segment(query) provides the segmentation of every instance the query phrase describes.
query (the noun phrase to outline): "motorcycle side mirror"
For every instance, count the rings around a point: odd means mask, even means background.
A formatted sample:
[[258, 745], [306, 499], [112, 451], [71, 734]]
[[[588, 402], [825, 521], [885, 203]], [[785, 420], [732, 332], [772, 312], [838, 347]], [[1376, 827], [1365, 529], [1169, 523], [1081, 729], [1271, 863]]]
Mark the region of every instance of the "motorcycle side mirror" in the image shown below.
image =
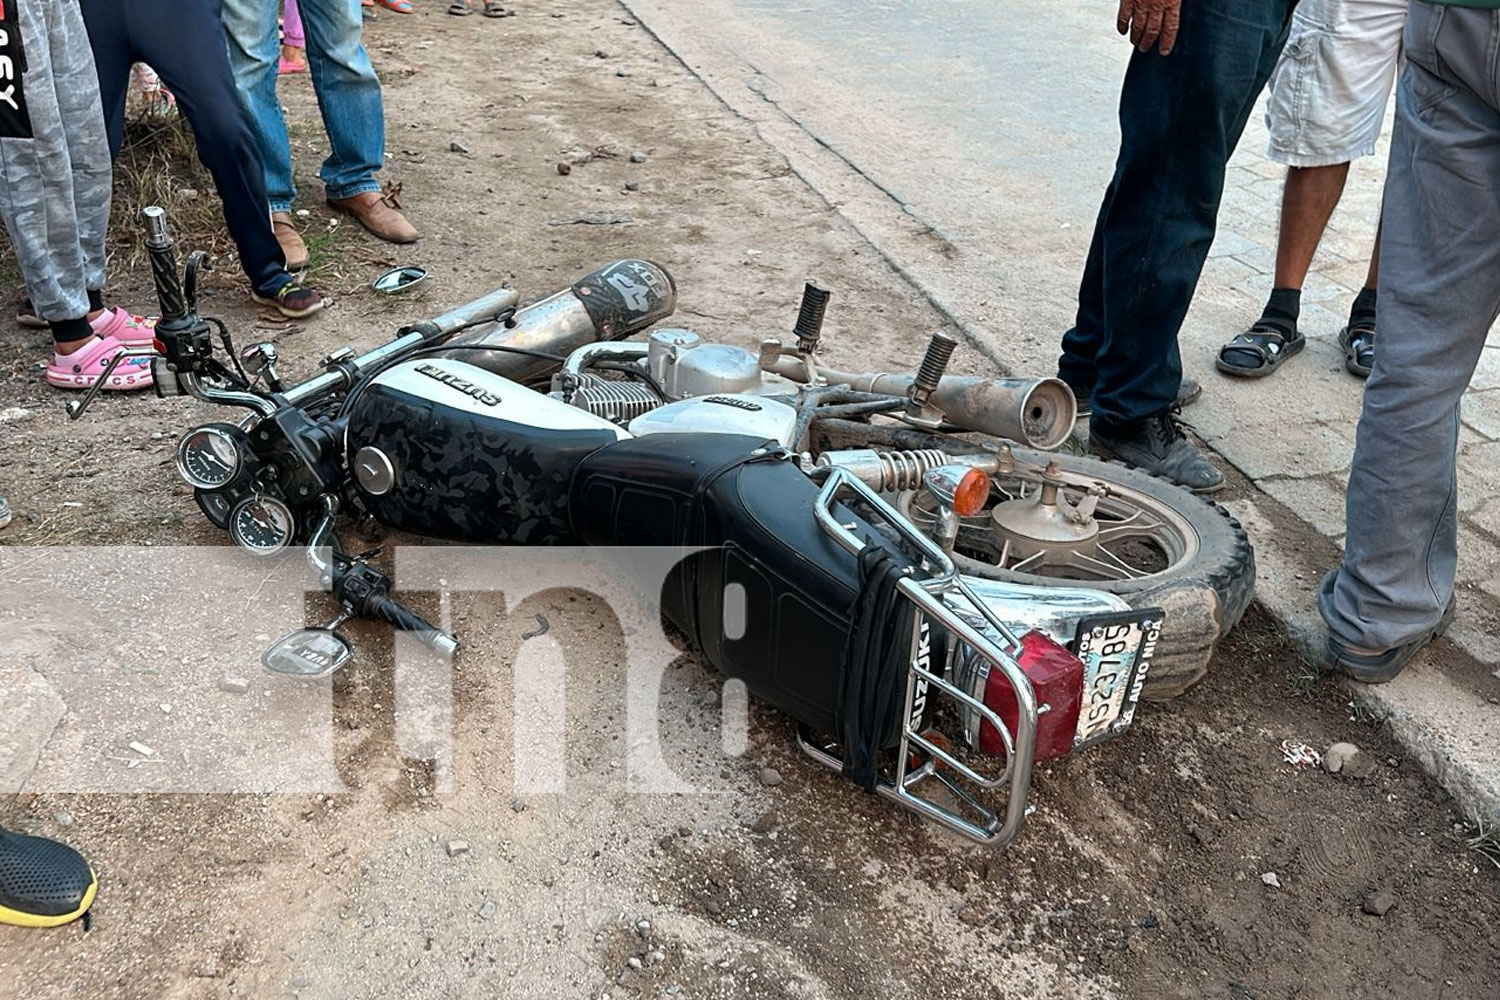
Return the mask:
[[405, 266], [391, 269], [376, 277], [370, 286], [378, 293], [388, 295], [404, 292], [428, 278], [428, 273], [425, 269], [415, 266]]
[[343, 636], [329, 628], [304, 628], [289, 633], [266, 650], [262, 657], [262, 666], [274, 673], [306, 679], [321, 679], [329, 676], [344, 666], [354, 657], [353, 645]]

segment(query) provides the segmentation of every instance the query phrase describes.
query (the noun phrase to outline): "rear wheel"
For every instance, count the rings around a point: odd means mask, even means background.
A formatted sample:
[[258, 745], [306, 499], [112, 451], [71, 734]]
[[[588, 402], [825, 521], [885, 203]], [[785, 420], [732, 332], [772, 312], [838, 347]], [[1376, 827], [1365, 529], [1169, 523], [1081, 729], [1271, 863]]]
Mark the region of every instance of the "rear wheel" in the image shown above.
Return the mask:
[[[1238, 622], [1253, 596], [1255, 572], [1253, 552], [1244, 529], [1225, 509], [1164, 480], [1118, 464], [1090, 458], [1017, 450], [1015, 471], [992, 477], [991, 495], [983, 512], [962, 520], [954, 551], [955, 562], [963, 574], [1042, 586], [1070, 580], [1123, 597], [1135, 608], [1160, 607], [1167, 612], [1166, 627], [1158, 645], [1143, 695], [1156, 701], [1177, 696], [1202, 678], [1217, 642]], [[923, 530], [930, 530], [936, 520], [936, 501], [923, 490], [900, 494], [896, 505]]]

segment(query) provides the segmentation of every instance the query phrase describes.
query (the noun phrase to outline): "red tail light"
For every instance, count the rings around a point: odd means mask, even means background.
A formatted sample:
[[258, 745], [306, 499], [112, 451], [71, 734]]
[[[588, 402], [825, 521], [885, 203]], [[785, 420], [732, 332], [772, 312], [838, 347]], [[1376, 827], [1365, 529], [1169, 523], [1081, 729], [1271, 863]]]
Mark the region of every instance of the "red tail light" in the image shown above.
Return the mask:
[[[1040, 760], [1065, 756], [1073, 747], [1082, 702], [1084, 666], [1076, 656], [1041, 632], [1031, 630], [1021, 638], [1022, 650], [1018, 661], [1023, 671], [1032, 682], [1038, 705], [1048, 706], [1038, 717], [1035, 758]], [[990, 671], [982, 698], [985, 705], [997, 713], [1012, 733], [1016, 732], [1018, 708], [1014, 690], [1001, 671]], [[1005, 745], [999, 732], [988, 722], [981, 722], [978, 749], [983, 753], [994, 756], [1006, 756]]]

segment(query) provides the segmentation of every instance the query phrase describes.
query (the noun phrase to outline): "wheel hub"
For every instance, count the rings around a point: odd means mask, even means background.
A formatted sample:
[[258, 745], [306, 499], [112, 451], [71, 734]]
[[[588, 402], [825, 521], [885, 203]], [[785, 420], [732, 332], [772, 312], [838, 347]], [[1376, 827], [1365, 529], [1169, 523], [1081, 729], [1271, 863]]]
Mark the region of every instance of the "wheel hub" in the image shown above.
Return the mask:
[[1066, 499], [1058, 476], [1060, 470], [1054, 461], [1048, 466], [1040, 488], [1032, 496], [1005, 501], [992, 508], [990, 515], [996, 534], [1013, 556], [1025, 558], [1040, 554], [1074, 552], [1092, 548], [1097, 541], [1101, 527], [1092, 514], [1098, 498], [1092, 495], [1076, 506]]

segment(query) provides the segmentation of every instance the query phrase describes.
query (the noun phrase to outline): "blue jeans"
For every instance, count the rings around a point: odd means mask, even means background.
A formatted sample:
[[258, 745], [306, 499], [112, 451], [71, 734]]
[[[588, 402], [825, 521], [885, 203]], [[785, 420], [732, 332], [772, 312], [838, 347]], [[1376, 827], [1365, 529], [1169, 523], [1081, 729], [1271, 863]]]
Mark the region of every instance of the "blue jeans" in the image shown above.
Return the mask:
[[218, 0], [80, 0], [94, 55], [111, 153], [116, 156], [121, 146], [131, 64], [142, 61], [156, 67], [192, 127], [200, 160], [211, 171], [221, 198], [225, 221], [239, 251], [241, 264], [256, 293], [271, 297], [292, 280], [269, 219], [262, 167], [253, 127], [240, 100], [226, 55]]
[[1229, 159], [1286, 40], [1296, 0], [1188, 0], [1182, 5], [1180, 37], [1171, 55], [1135, 52], [1123, 84], [1119, 113], [1122, 141], [1115, 172], [1102, 203], [1080, 289], [1076, 325], [1064, 337], [1058, 375], [1077, 390], [1092, 393], [1093, 423], [1124, 428], [1171, 409], [1181, 383], [1181, 362], [1177, 339], [1213, 239]]
[[[332, 151], [319, 170], [329, 199], [340, 199], [380, 189], [374, 174], [383, 165], [385, 137], [381, 85], [362, 43], [361, 0], [301, 0], [299, 7], [303, 19], [309, 70]], [[278, 0], [222, 0], [230, 60], [240, 95], [251, 115], [264, 172], [271, 211], [288, 211], [296, 195], [288, 133], [276, 92], [279, 52], [277, 29]]]

